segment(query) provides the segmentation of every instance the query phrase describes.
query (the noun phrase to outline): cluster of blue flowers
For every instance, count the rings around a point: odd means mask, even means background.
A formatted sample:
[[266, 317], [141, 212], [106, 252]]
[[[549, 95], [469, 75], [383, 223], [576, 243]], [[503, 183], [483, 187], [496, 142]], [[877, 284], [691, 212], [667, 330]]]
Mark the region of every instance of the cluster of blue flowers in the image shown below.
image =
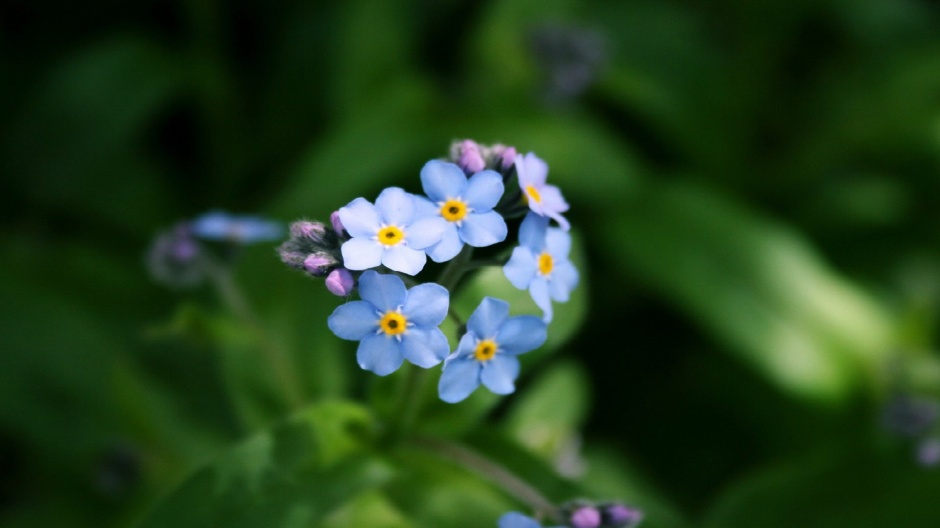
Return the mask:
[[[518, 355], [539, 348], [547, 339], [547, 326], [553, 317], [552, 301], [566, 303], [580, 276], [568, 258], [571, 246], [570, 225], [563, 215], [569, 207], [558, 187], [547, 183], [548, 165], [534, 154], [518, 155], [514, 148], [500, 145], [484, 146], [468, 140], [453, 144], [448, 160], [431, 160], [420, 170], [421, 196], [397, 187], [387, 188], [372, 202], [360, 196], [332, 214], [330, 225], [302, 220], [291, 225], [291, 237], [278, 248], [284, 263], [325, 280], [330, 292], [347, 298], [358, 289], [359, 298], [341, 305], [328, 317], [328, 327], [340, 338], [359, 342], [356, 356], [360, 367], [382, 376], [393, 373], [406, 361], [425, 369], [444, 363], [439, 385], [439, 397], [450, 404], [464, 400], [481, 384], [496, 394], [513, 393], [520, 368]], [[451, 314], [450, 299], [455, 284], [418, 283], [408, 288], [430, 261], [455, 265], [457, 278], [470, 267], [467, 261], [455, 258], [476, 248], [486, 248], [508, 241], [510, 222], [520, 218], [517, 247], [497, 257], [511, 285], [529, 291], [542, 316], [511, 316], [508, 302], [486, 296], [468, 319], [454, 351], [439, 326]]]

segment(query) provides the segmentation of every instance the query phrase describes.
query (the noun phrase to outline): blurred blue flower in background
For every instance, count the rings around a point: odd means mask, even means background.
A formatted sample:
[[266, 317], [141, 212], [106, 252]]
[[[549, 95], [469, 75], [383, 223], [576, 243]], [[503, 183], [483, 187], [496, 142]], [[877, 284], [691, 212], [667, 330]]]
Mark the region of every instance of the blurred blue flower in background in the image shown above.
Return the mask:
[[189, 223], [194, 235], [205, 240], [248, 244], [278, 240], [283, 237], [285, 229], [282, 223], [256, 216], [242, 215], [233, 215], [223, 211], [211, 211], [196, 218]]
[[498, 521], [498, 528], [541, 528], [541, 524], [536, 520], [517, 512], [510, 512], [503, 515]]

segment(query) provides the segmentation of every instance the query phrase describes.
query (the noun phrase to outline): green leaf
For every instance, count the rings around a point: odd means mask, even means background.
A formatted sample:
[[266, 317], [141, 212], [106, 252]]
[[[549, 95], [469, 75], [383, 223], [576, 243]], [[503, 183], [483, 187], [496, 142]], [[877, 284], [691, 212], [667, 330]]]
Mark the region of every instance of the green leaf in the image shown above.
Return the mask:
[[368, 411], [352, 403], [337, 401], [312, 406], [273, 428], [239, 445], [210, 466], [198, 471], [166, 499], [140, 524], [141, 528], [171, 526], [182, 527], [306, 527], [319, 521], [340, 505], [365, 491], [376, 488], [387, 482], [391, 475], [390, 468], [377, 458], [364, 454], [373, 425]]

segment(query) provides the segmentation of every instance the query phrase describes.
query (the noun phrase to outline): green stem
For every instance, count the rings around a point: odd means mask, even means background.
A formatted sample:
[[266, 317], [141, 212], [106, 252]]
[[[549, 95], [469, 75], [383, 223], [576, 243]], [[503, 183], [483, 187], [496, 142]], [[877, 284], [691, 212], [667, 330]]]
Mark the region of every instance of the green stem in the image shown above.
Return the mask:
[[522, 502], [526, 503], [535, 513], [536, 517], [543, 518], [551, 518], [557, 516], [557, 508], [535, 488], [503, 466], [462, 445], [433, 438], [421, 437], [412, 439], [414, 444], [441, 457], [449, 460], [489, 480]]
[[290, 359], [283, 349], [275, 345], [268, 337], [262, 326], [258, 321], [244, 295], [233, 279], [231, 272], [225, 267], [211, 262], [209, 275], [222, 301], [258, 338], [260, 349], [283, 391], [288, 405], [291, 409], [299, 407], [303, 402], [303, 397], [299, 383], [295, 376]]

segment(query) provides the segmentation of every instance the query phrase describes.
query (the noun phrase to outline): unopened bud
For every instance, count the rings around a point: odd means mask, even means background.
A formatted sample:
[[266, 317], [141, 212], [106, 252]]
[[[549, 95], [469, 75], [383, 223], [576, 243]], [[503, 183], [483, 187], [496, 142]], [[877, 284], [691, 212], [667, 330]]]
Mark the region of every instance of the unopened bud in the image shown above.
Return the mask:
[[345, 297], [351, 294], [355, 286], [355, 280], [349, 270], [341, 267], [330, 272], [326, 278], [325, 283], [328, 290], [335, 295]]
[[471, 140], [464, 140], [457, 145], [456, 151], [456, 164], [468, 174], [471, 175], [486, 169], [486, 164], [479, 146], [477, 143]]
[[330, 221], [333, 228], [337, 235], [344, 239], [345, 236], [345, 229], [340, 218], [338, 211], [334, 211], [330, 216]]
[[493, 158], [492, 162], [499, 170], [505, 170], [509, 168], [513, 165], [517, 152], [515, 148], [511, 146], [508, 147], [500, 144], [492, 146], [492, 152]]
[[573, 528], [599, 528], [601, 525], [601, 514], [596, 508], [588, 506], [578, 508], [571, 513], [569, 520], [569, 525]]
[[326, 226], [320, 222], [311, 222], [306, 220], [294, 222], [290, 227], [290, 233], [292, 237], [306, 239], [318, 244], [324, 241], [326, 233]]
[[303, 268], [309, 273], [314, 276], [321, 277], [326, 275], [339, 264], [337, 260], [329, 254], [323, 253], [315, 253], [306, 257], [303, 262]]
[[642, 520], [643, 516], [642, 512], [636, 509], [620, 504], [610, 504], [601, 507], [602, 526], [614, 528], [627, 528], [635, 526]]

